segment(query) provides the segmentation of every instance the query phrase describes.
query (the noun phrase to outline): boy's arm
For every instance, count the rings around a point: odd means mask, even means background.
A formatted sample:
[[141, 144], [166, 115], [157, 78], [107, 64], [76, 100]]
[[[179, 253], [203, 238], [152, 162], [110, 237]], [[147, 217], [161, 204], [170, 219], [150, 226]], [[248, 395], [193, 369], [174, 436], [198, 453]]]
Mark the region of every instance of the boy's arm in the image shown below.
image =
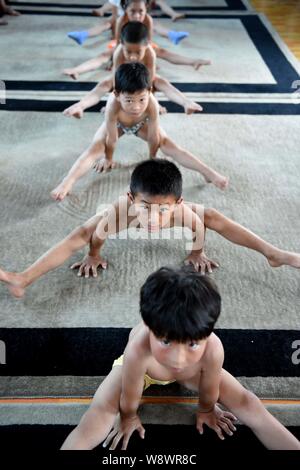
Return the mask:
[[118, 140], [118, 133], [117, 122], [119, 106], [114, 96], [112, 94], [107, 103], [105, 114], [105, 120], [107, 132], [106, 145], [106, 158], [110, 163], [113, 159], [113, 155], [116, 144]]
[[127, 15], [123, 15], [117, 20], [115, 34], [115, 38], [118, 45], [120, 42], [121, 32], [122, 28], [125, 23], [125, 19], [123, 18]]
[[100, 265], [103, 269], [107, 269], [107, 263], [101, 256], [100, 252], [106, 240], [109, 236], [117, 233], [127, 228], [128, 226], [128, 204], [127, 197], [120, 197], [118, 201], [103, 211], [103, 212], [97, 226], [90, 239], [89, 246], [89, 251], [82, 261], [74, 264], [71, 269], [79, 268], [78, 274], [80, 277], [83, 273], [87, 278], [91, 273], [93, 277], [97, 277], [97, 269]]
[[138, 431], [141, 438], [144, 438], [145, 432], [139, 417], [137, 413], [144, 388], [144, 376], [146, 372], [146, 361], [145, 352], [141, 346], [134, 349], [132, 343], [129, 343], [124, 354], [124, 359], [122, 367], [122, 382], [120, 400], [120, 414], [115, 423], [113, 429], [102, 446], [106, 447], [112, 441], [109, 450], [115, 450], [121, 440], [123, 440], [121, 450], [126, 450], [130, 439], [134, 431]]
[[224, 360], [224, 351], [220, 340], [216, 337], [214, 337], [214, 344], [211, 344], [211, 347], [209, 351], [205, 356], [205, 362], [201, 372], [199, 383], [199, 407], [198, 412], [206, 413], [212, 411], [219, 398], [219, 389], [220, 385], [222, 368]]
[[147, 14], [145, 19], [144, 21], [144, 25], [147, 27], [148, 31], [148, 35], [149, 43], [151, 44], [153, 40], [153, 21], [152, 17], [148, 14]]
[[124, 356], [122, 380], [122, 390], [120, 398], [120, 413], [122, 419], [130, 419], [136, 417], [143, 391], [144, 385], [144, 378], [147, 368], [144, 351], [141, 347], [133, 348], [134, 343], [130, 343], [125, 351]]
[[148, 115], [149, 119], [148, 124], [147, 140], [149, 149], [149, 154], [150, 158], [154, 158], [156, 155], [160, 145], [159, 119], [159, 111], [158, 104], [152, 94], [149, 101], [148, 111]]
[[[122, 46], [120, 43], [116, 48], [114, 53], [113, 56], [113, 66], [112, 71], [113, 83], [114, 81], [114, 79], [116, 71], [120, 65], [124, 63], [124, 59], [122, 50]], [[113, 84], [113, 89], [114, 87], [114, 83]]]
[[144, 64], [148, 70], [150, 75], [151, 82], [152, 84], [154, 80], [156, 75], [156, 55], [152, 47], [150, 46], [149, 46], [146, 53], [145, 57]]
[[217, 433], [218, 437], [222, 440], [224, 440], [224, 433], [231, 436], [236, 429], [234, 425], [236, 418], [232, 413], [223, 410], [216, 404], [219, 397], [219, 392], [222, 373], [222, 367], [224, 359], [224, 351], [221, 341], [214, 334], [210, 349], [210, 350], [206, 356], [199, 382], [199, 406], [197, 414], [197, 428], [201, 435], [203, 432], [203, 425], [205, 424]]
[[[191, 230], [193, 237], [193, 243], [191, 252], [185, 260], [185, 264], [192, 264], [197, 271], [201, 271], [201, 274], [205, 274], [207, 270], [210, 274], [213, 268], [219, 267], [218, 263], [208, 258], [204, 252], [205, 232], [205, 227], [203, 222], [204, 218], [204, 207], [198, 204], [183, 203], [183, 207], [182, 212], [179, 213], [179, 219], [177, 223], [175, 219], [174, 225], [180, 225], [185, 228], [189, 228]], [[195, 210], [192, 209], [195, 205]]]

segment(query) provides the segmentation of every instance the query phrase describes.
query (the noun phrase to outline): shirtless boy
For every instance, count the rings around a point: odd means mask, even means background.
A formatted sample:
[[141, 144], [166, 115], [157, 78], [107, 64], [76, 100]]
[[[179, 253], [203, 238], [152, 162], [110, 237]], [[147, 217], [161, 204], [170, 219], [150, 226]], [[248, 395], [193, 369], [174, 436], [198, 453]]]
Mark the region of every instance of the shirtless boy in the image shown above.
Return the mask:
[[[114, 362], [112, 370], [99, 387], [88, 410], [83, 416], [79, 424], [69, 435], [62, 446], [62, 450], [91, 450], [102, 442], [104, 447], [110, 445], [110, 450], [114, 450], [119, 445], [125, 450], [134, 431], [138, 431], [141, 438], [145, 438], [145, 430], [139, 418], [138, 411], [143, 391], [153, 384], [164, 386], [175, 381], [188, 389], [198, 392], [199, 402], [196, 414], [196, 429], [203, 435], [204, 425], [214, 430], [220, 439], [224, 440], [225, 436], [232, 436], [236, 429], [235, 425], [237, 419], [250, 428], [266, 448], [274, 450], [300, 450], [300, 442], [278, 421], [269, 413], [258, 398], [254, 394], [243, 387], [234, 377], [223, 368], [224, 352], [220, 339], [212, 332], [221, 310], [221, 298], [216, 286], [208, 277], [186, 269], [162, 268], [150, 275], [142, 287], [140, 297], [140, 312], [143, 321], [131, 331], [124, 355]], [[218, 403], [228, 410], [223, 410]]]
[[19, 297], [23, 296], [27, 287], [48, 272], [60, 266], [77, 252], [88, 245], [89, 249], [88, 254], [84, 256], [83, 260], [72, 265], [71, 269], [78, 268], [78, 276], [97, 277], [97, 268], [107, 269], [107, 261], [102, 258], [100, 251], [108, 237], [129, 228], [143, 229], [146, 237], [151, 239], [151, 233], [177, 226], [189, 229], [192, 233], [192, 249], [184, 263], [193, 265], [195, 269], [203, 274], [207, 272], [211, 273], [213, 268], [218, 267], [218, 263], [209, 259], [204, 252], [204, 237], [206, 229], [214, 230], [229, 241], [256, 251], [265, 256], [270, 266], [275, 267], [286, 265], [300, 269], [300, 255], [282, 250], [270, 244], [242, 226], [226, 217], [215, 209], [209, 208], [203, 208], [200, 204], [184, 202], [182, 196], [182, 176], [176, 165], [169, 161], [160, 159], [145, 161], [136, 166], [131, 176], [130, 190], [126, 196], [121, 196], [116, 202], [101, 213], [97, 214], [85, 223], [74, 230], [64, 239], [44, 254], [33, 264], [21, 273], [13, 273], [0, 269], [0, 280], [6, 284], [12, 295]]
[[120, 66], [115, 75], [115, 88], [108, 100], [105, 112], [105, 120], [95, 135], [92, 144], [79, 157], [61, 183], [51, 193], [54, 199], [60, 201], [64, 199], [71, 190], [75, 182], [93, 167], [96, 171], [101, 172], [114, 168], [113, 155], [118, 139], [125, 134], [130, 134], [139, 137], [147, 142], [149, 147], [149, 158], [155, 158], [159, 149], [167, 156], [171, 157], [178, 163], [201, 174], [207, 181], [212, 183], [222, 190], [228, 186], [228, 179], [209, 167], [192, 154], [180, 147], [168, 137], [159, 124], [159, 111], [158, 104], [151, 91], [151, 81], [148, 69], [142, 63], [128, 63]]

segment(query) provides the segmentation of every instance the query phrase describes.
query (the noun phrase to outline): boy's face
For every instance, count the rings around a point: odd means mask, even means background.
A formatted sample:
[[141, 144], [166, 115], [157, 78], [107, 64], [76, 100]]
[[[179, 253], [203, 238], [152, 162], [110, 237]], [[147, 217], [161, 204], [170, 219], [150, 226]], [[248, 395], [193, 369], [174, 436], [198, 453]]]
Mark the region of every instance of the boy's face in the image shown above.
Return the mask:
[[129, 193], [129, 197], [134, 205], [134, 209], [138, 220], [142, 227], [149, 232], [157, 232], [165, 226], [167, 226], [172, 218], [175, 209], [178, 204], [182, 202], [182, 198], [176, 200], [175, 196], [171, 194], [172, 195], [161, 196], [163, 195], [154, 196], [146, 195], [148, 194], [139, 193], [134, 197]]
[[137, 118], [145, 113], [149, 103], [150, 91], [146, 89], [147, 90], [138, 91], [132, 94], [124, 92], [125, 93], [116, 94], [116, 98], [120, 103], [122, 110], [127, 114]]
[[175, 374], [181, 372], [185, 369], [199, 362], [204, 353], [207, 339], [198, 340], [181, 343], [174, 341], [169, 341], [163, 338], [157, 338], [150, 330], [150, 345], [151, 351], [155, 359], [162, 365]]
[[140, 62], [144, 59], [147, 47], [147, 43], [133, 44], [125, 42], [124, 44], [123, 42], [123, 52], [125, 60], [129, 62]]
[[128, 16], [129, 21], [133, 21], [144, 22], [147, 12], [146, 6], [144, 1], [133, 1], [128, 7], [126, 10], [127, 18]]

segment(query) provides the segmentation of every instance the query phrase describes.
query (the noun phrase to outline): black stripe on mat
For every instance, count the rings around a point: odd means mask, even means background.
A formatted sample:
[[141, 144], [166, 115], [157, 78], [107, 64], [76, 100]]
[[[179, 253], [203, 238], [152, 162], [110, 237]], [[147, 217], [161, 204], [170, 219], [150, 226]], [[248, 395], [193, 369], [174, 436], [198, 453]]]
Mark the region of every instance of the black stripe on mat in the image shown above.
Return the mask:
[[[218, 7], [210, 6], [212, 7], [198, 6], [176, 6], [172, 8], [176, 11], [183, 11], [187, 10], [192, 11], [206, 11], [210, 10], [219, 11], [232, 11], [234, 10], [239, 11], [243, 11], [248, 10], [244, 4], [241, 0], [226, 0], [227, 6], [222, 7]], [[17, 7], [21, 6], [46, 7], [65, 8], [70, 9], [74, 8], [83, 9], [92, 9], [99, 8], [102, 4], [84, 4], [80, 5], [76, 4], [61, 3], [33, 2], [25, 2], [21, 1], [19, 2], [10, 2], [10, 5]], [[154, 6], [153, 10], [160, 10], [160, 6]]]
[[[245, 426], [240, 426], [232, 438], [227, 437], [224, 441], [220, 440], [213, 431], [206, 427], [202, 436], [196, 431], [196, 427], [191, 425], [180, 425], [144, 424], [146, 432], [145, 439], [141, 440], [135, 432], [129, 443], [128, 452], [140, 453], [151, 452], [155, 455], [160, 454], [175, 454], [179, 455], [184, 452], [196, 454], [195, 462], [199, 464], [203, 463], [202, 458], [203, 453], [209, 453], [214, 452], [214, 462], [216, 453], [221, 451], [221, 454], [228, 452], [236, 452], [237, 449], [245, 451], [249, 454], [249, 451], [265, 451], [265, 449], [249, 428]], [[54, 451], [59, 449], [66, 438], [75, 426], [65, 425], [12, 425], [10, 426], [0, 426], [0, 438], [3, 450], [13, 449], [35, 451], [38, 449], [49, 451]], [[300, 437], [300, 426], [292, 426], [287, 428], [299, 439]], [[101, 445], [96, 448], [95, 455], [108, 455], [108, 452]], [[78, 455], [79, 461], [82, 464], [86, 456]], [[284, 462], [286, 465], [286, 458], [287, 456], [284, 452]], [[98, 461], [98, 465], [101, 465], [101, 461]]]
[[[222, 102], [218, 103], [214, 102], [199, 102], [202, 106], [205, 114], [228, 114], [261, 115], [300, 115], [300, 105], [290, 104], [266, 103], [226, 103]], [[47, 112], [61, 112], [68, 107], [75, 103], [75, 101], [57, 101], [8, 99], [5, 105], [0, 105], [0, 111], [24, 111]], [[184, 111], [182, 107], [172, 102], [161, 101], [161, 104], [166, 107], [169, 113], [183, 113]], [[100, 112], [101, 108], [107, 104], [103, 101], [87, 110], [84, 112], [92, 112], [96, 113]]]
[[[130, 329], [124, 328], [0, 328], [0, 339], [6, 345], [6, 364], [0, 365], [0, 375], [7, 376], [56, 376], [61, 375], [84, 376], [96, 376], [107, 375], [111, 368], [113, 360], [121, 355], [125, 347]], [[254, 377], [258, 376], [291, 377], [300, 377], [300, 363], [295, 365], [295, 358], [300, 356], [300, 352], [296, 355], [295, 342], [300, 340], [300, 331], [294, 330], [258, 330], [220, 329], [215, 331], [222, 341], [225, 349], [225, 362], [224, 367], [235, 376], [243, 376]]]
[[[278, 85], [272, 85], [256, 84], [248, 85], [231, 83], [233, 84], [212, 83], [172, 82], [173, 86], [183, 92], [198, 93], [203, 92], [218, 93], [222, 92], [231, 93], [278, 93]], [[85, 92], [89, 92], [99, 82], [61, 81], [53, 81], [9, 80], [3, 80], [7, 91], [51, 91], [72, 92], [76, 91]], [[294, 92], [291, 88], [288, 93]]]
[[[40, 10], [34, 10], [19, 8], [17, 8], [18, 11], [24, 15], [37, 15], [60, 16], [66, 16], [87, 17], [91, 17], [95, 18], [95, 17], [92, 12], [87, 12], [81, 11], [83, 12], [63, 11]], [[196, 19], [203, 18], [203, 16], [198, 14], [194, 14], [186, 13], [185, 19]], [[164, 14], [160, 14], [152, 13], [151, 17], [156, 18], [163, 18], [170, 19], [169, 15]], [[104, 17], [106, 17], [110, 16], [110, 14], [105, 14]]]
[[[285, 56], [258, 15], [233, 15], [227, 16], [213, 15], [206, 15], [200, 16], [194, 15], [194, 17], [205, 19], [237, 19], [241, 21], [253, 43], [272, 74], [277, 83], [269, 85], [265, 84], [237, 84], [233, 83], [229, 84], [219, 83], [173, 83], [177, 88], [184, 92], [213, 92], [236, 93], [294, 93], [293, 85], [300, 77], [298, 73]], [[7, 90], [27, 90], [78, 91], [83, 91], [90, 90], [96, 83], [55, 82], [21, 81], [5, 80], [5, 85]]]

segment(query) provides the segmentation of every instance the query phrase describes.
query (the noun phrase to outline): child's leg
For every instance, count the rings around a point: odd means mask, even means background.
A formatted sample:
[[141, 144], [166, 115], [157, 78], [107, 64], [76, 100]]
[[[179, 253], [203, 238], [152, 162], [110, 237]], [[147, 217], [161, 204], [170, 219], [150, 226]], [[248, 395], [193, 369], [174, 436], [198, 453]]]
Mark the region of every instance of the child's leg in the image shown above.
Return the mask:
[[[206, 181], [211, 182], [221, 189], [225, 189], [228, 184], [228, 178], [221, 175], [211, 168], [206, 165], [198, 158], [193, 155], [189, 152], [183, 149], [173, 142], [165, 133], [161, 127], [160, 129], [160, 148], [163, 153], [168, 156], [172, 157], [176, 162], [185, 167], [196, 171], [202, 174], [206, 180]], [[147, 126], [145, 126], [139, 131], [138, 136], [147, 142]]]
[[110, 59], [112, 55], [112, 51], [107, 51], [100, 54], [100, 55], [95, 58], [89, 60], [73, 68], [68, 68], [63, 70], [63, 74], [71, 76], [73, 79], [77, 80], [81, 74], [83, 74], [91, 71], [96, 70], [99, 68]]
[[[63, 114], [68, 117], [73, 116], [79, 119], [82, 118], [85, 110], [99, 103], [99, 102], [104, 95], [112, 90], [113, 82], [112, 78], [108, 78], [103, 80], [80, 101], [72, 105], [64, 110]], [[101, 107], [101, 113], [105, 113], [105, 107]]]
[[79, 424], [70, 434], [65, 441], [61, 449], [64, 450], [91, 450], [104, 441], [114, 425], [115, 420], [119, 412], [119, 404], [121, 392], [122, 380], [122, 366], [115, 366], [99, 387], [88, 410], [83, 416]]
[[195, 70], [198, 70], [201, 66], [206, 65], [210, 65], [212, 61], [208, 60], [194, 59], [183, 56], [172, 52], [160, 47], [154, 49], [157, 56], [158, 57], [176, 65], [188, 65], [193, 66]]
[[155, 22], [153, 28], [155, 33], [163, 37], [167, 38], [171, 41], [176, 45], [178, 45], [180, 41], [189, 36], [189, 33], [185, 31], [176, 31], [167, 29], [162, 26], [157, 22]]
[[156, 90], [162, 92], [172, 101], [182, 106], [187, 114], [191, 114], [198, 111], [202, 111], [203, 108], [198, 104], [189, 99], [182, 93], [177, 89], [167, 80], [157, 75], [154, 80], [153, 84]]
[[114, 17], [110, 17], [108, 20], [103, 23], [91, 28], [88, 30], [73, 31], [68, 33], [68, 37], [74, 40], [77, 44], [81, 45], [89, 38], [97, 36], [108, 30], [112, 28], [112, 25], [114, 21]]
[[161, 9], [165, 14], [171, 17], [172, 21], [176, 21], [185, 17], [185, 14], [183, 13], [177, 13], [172, 7], [167, 4], [165, 0], [156, 0], [156, 2], [155, 2]]
[[204, 216], [204, 223], [206, 227], [217, 232], [230, 241], [234, 243], [257, 251], [265, 256], [272, 267], [278, 267], [284, 265], [289, 265], [296, 268], [300, 268], [300, 254], [285, 251], [279, 249], [265, 241], [249, 230], [226, 217], [215, 209], [205, 209]]
[[[101, 158], [105, 159], [105, 152], [107, 132], [105, 121], [96, 133], [90, 146], [79, 157], [71, 168], [67, 175], [63, 180], [51, 193], [52, 198], [60, 201], [64, 199], [65, 197], [71, 190], [76, 181], [89, 171], [97, 161]], [[103, 171], [111, 169], [115, 166], [113, 162], [106, 162], [105, 167], [103, 167]]]
[[112, 18], [111, 16], [108, 20], [103, 23], [91, 28], [88, 31], [87, 29], [88, 35], [88, 37], [93, 37], [97, 36], [110, 29], [111, 29], [112, 22]]
[[233, 376], [223, 369], [220, 387], [220, 392], [219, 401], [244, 424], [250, 428], [265, 447], [271, 450], [300, 450], [300, 442], [274, 417], [266, 409], [258, 398], [251, 392], [245, 389]]
[[[251, 392], [246, 389], [230, 374], [226, 370], [222, 369], [222, 373], [221, 378], [218, 401], [223, 405], [243, 423], [250, 428], [266, 448], [274, 450], [300, 450], [300, 442], [275, 418], [269, 413], [258, 398]], [[197, 392], [199, 391], [199, 377], [198, 375], [190, 380], [180, 382], [181, 384], [190, 389]], [[229, 424], [225, 418], [224, 423], [224, 427]]]
[[52, 248], [39, 258], [37, 261], [24, 271], [20, 273], [13, 273], [4, 271], [0, 268], [0, 281], [5, 282], [12, 294], [17, 297], [23, 297], [25, 290], [25, 288], [34, 282], [39, 278], [50, 271], [60, 266], [75, 253], [89, 243], [90, 239], [96, 228], [101, 218], [101, 215], [96, 215], [90, 219], [84, 224], [73, 230], [67, 237]]

